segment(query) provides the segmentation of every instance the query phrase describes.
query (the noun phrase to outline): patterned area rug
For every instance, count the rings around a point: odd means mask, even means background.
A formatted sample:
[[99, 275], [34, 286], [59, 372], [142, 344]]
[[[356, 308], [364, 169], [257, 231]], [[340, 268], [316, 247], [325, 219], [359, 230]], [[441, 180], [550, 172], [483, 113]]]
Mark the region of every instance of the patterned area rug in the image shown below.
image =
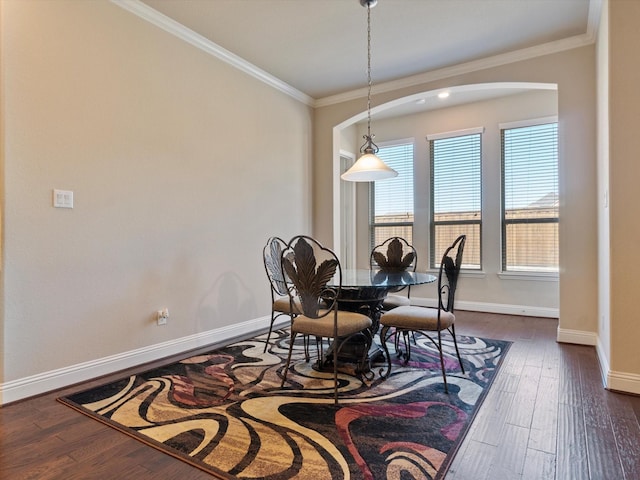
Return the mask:
[[426, 338], [418, 338], [408, 365], [394, 358], [391, 375], [385, 381], [378, 373], [382, 365], [375, 365], [375, 379], [366, 382], [345, 369], [340, 375], [340, 405], [333, 404], [333, 374], [315, 371], [304, 359], [302, 344], [295, 344], [291, 370], [284, 388], [280, 388], [281, 376], [288, 349], [288, 332], [280, 330], [273, 335], [267, 353], [263, 353], [266, 335], [235, 343], [220, 349], [59, 399], [66, 404], [121, 431], [221, 478], [262, 479], [438, 479], [443, 477], [491, 383], [509, 346], [509, 342], [461, 336], [458, 340], [466, 372], [462, 375], [452, 344], [446, 336], [446, 364], [449, 394], [444, 393], [437, 351]]

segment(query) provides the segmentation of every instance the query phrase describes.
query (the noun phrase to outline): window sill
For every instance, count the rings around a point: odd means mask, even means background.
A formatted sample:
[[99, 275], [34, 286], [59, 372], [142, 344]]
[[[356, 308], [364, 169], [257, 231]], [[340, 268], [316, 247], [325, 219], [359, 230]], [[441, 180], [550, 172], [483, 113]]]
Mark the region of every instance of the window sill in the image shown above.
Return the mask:
[[[460, 272], [460, 276], [462, 277], [479, 278], [484, 278], [486, 277], [486, 273], [484, 271], [480, 270], [467, 270], [461, 269]], [[436, 270], [433, 269], [426, 272], [429, 273], [437, 277], [439, 273], [439, 270], [435, 269]]]
[[499, 272], [498, 277], [503, 280], [518, 280], [535, 281], [539, 281], [558, 282], [559, 276], [556, 272], [551, 273], [537, 272]]

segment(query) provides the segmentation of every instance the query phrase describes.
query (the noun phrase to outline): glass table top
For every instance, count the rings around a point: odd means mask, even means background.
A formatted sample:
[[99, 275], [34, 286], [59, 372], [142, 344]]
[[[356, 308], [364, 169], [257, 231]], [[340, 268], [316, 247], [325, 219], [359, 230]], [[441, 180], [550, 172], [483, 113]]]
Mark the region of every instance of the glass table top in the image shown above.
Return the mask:
[[[342, 288], [349, 288], [378, 287], [399, 287], [429, 283], [436, 281], [436, 276], [421, 272], [414, 272], [410, 271], [396, 272], [379, 270], [359, 269], [342, 269]], [[329, 285], [335, 285], [337, 281], [335, 277], [329, 283]]]

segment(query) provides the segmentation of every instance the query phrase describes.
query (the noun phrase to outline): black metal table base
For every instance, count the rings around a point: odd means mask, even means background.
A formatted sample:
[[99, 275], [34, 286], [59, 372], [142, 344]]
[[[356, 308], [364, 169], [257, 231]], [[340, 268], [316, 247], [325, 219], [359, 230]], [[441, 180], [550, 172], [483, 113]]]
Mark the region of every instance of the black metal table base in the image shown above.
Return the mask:
[[[384, 351], [372, 340], [378, 331], [380, 317], [382, 310], [382, 305], [388, 288], [374, 287], [367, 288], [343, 288], [338, 303], [338, 309], [365, 314], [371, 318], [372, 322], [370, 329], [371, 342], [365, 334], [356, 335], [343, 344], [338, 353], [338, 362], [357, 364], [356, 373], [370, 373], [372, 363], [384, 361]], [[316, 362], [313, 368], [319, 371], [333, 371], [333, 350], [335, 343], [332, 343], [326, 353], [324, 363], [320, 366], [320, 360]]]

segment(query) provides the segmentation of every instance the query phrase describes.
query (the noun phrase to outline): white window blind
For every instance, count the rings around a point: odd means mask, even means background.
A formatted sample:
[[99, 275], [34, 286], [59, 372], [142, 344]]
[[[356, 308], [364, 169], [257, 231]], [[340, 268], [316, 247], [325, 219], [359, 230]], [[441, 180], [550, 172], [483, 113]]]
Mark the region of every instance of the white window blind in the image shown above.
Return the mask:
[[481, 133], [474, 133], [465, 135], [431, 139], [430, 144], [431, 166], [431, 190], [432, 194], [431, 209], [431, 238], [430, 247], [431, 267], [436, 268], [439, 264], [443, 253], [459, 235], [466, 233], [467, 237], [462, 262], [465, 269], [481, 269], [481, 222], [482, 174]]
[[503, 194], [502, 237], [502, 267], [504, 271], [517, 271], [558, 272], [558, 147], [557, 122], [501, 129], [502, 147]]
[[412, 244], [412, 236], [414, 213], [414, 193], [413, 189], [414, 181], [414, 147], [413, 140], [409, 141], [381, 146], [377, 155], [389, 166], [398, 172], [398, 176], [393, 178], [380, 181], [372, 182], [371, 195], [371, 248], [380, 244], [392, 236], [399, 236], [404, 238], [408, 243]]

